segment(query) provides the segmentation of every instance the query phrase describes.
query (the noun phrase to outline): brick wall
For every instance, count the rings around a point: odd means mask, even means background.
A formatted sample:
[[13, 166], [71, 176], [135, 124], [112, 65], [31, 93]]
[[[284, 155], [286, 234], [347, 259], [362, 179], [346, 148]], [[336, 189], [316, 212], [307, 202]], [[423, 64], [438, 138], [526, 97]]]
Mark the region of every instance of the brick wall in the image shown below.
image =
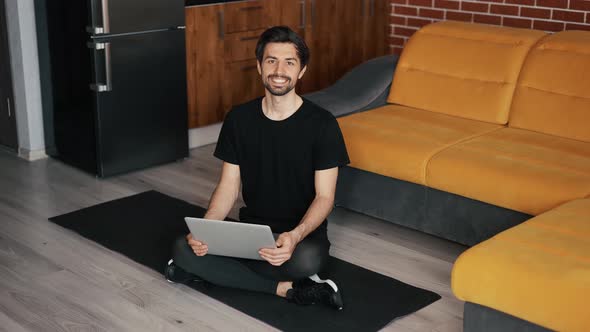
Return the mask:
[[389, 45], [392, 52], [399, 54], [410, 36], [421, 27], [430, 23], [443, 20], [453, 20], [541, 30], [551, 32], [566, 30], [590, 30], [590, 0], [487, 0], [465, 1], [441, 0], [390, 0], [391, 4], [390, 20], [391, 32], [389, 38]]

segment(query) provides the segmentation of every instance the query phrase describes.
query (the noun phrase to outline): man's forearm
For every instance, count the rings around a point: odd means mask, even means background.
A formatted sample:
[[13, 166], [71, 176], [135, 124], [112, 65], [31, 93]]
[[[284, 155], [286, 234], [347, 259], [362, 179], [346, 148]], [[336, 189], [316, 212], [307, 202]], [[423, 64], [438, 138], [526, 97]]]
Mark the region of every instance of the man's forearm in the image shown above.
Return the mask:
[[219, 220], [223, 220], [226, 218], [234, 204], [238, 196], [238, 191], [228, 187], [218, 185], [213, 194], [210, 201], [208, 209], [204, 217], [206, 219]]
[[321, 224], [331, 212], [333, 208], [334, 203], [334, 199], [332, 198], [320, 196], [316, 196], [306, 213], [302, 219], [299, 225], [291, 231], [295, 236], [298, 242], [299, 242], [321, 225]]

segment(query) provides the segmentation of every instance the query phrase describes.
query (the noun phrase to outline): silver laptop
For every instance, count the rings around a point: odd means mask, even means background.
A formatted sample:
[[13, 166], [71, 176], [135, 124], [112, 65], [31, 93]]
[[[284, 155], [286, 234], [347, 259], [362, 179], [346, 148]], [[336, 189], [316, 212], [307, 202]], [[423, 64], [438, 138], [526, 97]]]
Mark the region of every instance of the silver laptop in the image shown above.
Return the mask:
[[246, 223], [212, 220], [199, 218], [185, 217], [185, 221], [194, 238], [207, 244], [208, 248], [208, 254], [252, 259], [263, 260], [258, 253], [259, 249], [264, 248], [276, 248], [275, 239], [272, 233], [271, 229], [268, 225], [250, 224]]

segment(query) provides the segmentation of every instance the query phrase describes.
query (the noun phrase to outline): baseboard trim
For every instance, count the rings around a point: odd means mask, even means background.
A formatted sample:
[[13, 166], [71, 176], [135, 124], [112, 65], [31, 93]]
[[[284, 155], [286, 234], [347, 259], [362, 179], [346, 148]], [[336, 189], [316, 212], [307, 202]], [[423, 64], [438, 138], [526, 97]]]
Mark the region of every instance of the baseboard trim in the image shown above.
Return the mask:
[[[216, 143], [220, 132], [222, 123], [215, 124], [199, 128], [189, 129], [189, 149], [191, 149], [210, 144]], [[17, 155], [21, 158], [26, 160], [31, 161], [48, 158], [48, 156], [45, 149], [35, 150], [31, 150], [24, 148], [19, 148]]]
[[217, 140], [221, 129], [222, 123], [216, 123], [208, 126], [191, 129], [189, 129], [189, 149], [191, 149], [210, 144], [215, 143]]
[[18, 151], [18, 155], [19, 157], [28, 161], [33, 161], [48, 158], [48, 156], [45, 149], [34, 150], [30, 150], [25, 148], [19, 148]]

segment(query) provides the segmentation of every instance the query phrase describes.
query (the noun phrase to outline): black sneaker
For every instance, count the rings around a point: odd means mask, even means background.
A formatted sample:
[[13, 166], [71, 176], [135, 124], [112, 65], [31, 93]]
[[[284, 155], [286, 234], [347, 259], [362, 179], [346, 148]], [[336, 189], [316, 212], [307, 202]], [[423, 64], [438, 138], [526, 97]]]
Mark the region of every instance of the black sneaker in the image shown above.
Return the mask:
[[167, 281], [171, 283], [179, 283], [186, 284], [193, 281], [203, 281], [199, 277], [186, 271], [174, 263], [173, 259], [170, 259], [167, 264], [165, 268], [164, 275]]
[[342, 298], [337, 286], [332, 280], [322, 280], [316, 274], [310, 277], [293, 283], [293, 288], [287, 291], [287, 298], [288, 300], [297, 304], [306, 305], [320, 303], [327, 305], [338, 310], [342, 310], [343, 306]]

